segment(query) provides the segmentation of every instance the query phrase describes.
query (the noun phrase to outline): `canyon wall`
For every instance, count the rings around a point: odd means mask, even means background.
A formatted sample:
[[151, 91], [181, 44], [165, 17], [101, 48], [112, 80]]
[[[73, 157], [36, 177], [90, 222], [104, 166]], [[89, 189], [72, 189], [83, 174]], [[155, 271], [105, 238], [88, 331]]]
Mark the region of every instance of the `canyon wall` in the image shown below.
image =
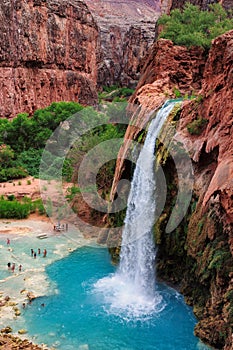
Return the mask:
[[3, 0], [0, 5], [1, 26], [0, 31], [0, 117], [13, 117], [20, 112], [26, 112], [30, 114], [36, 109], [44, 107], [53, 102], [62, 100], [75, 101], [85, 104], [94, 104], [97, 100], [96, 86], [97, 78], [96, 53], [98, 46], [98, 29], [92, 16], [84, 2], [77, 0], [69, 0], [65, 2], [58, 0], [31, 0], [27, 1], [19, 0], [15, 1]]
[[98, 87], [116, 85], [135, 87], [140, 76], [139, 64], [141, 60], [154, 40], [155, 32], [155, 25], [160, 13], [159, 1], [147, 0], [133, 0], [129, 1], [115, 0], [106, 1], [102, 0], [86, 0], [87, 3], [100, 29], [100, 36], [101, 46], [98, 59]]
[[[111, 198], [113, 200], [118, 182], [121, 177], [126, 165], [125, 160], [127, 157], [127, 153], [130, 148], [131, 140], [136, 138], [146, 126], [151, 116], [151, 112], [159, 108], [169, 98], [175, 98], [176, 90], [184, 95], [189, 94], [196, 93], [200, 90], [206, 58], [203, 48], [196, 48], [188, 49], [184, 47], [173, 45], [171, 40], [161, 39], [152, 45], [148, 53], [142, 63], [144, 63], [141, 72], [141, 76], [134, 94], [130, 100], [128, 109], [133, 114], [132, 121], [128, 127], [126, 132], [124, 145], [121, 149], [119, 155], [112, 188]], [[137, 111], [140, 107], [140, 112]]]
[[[177, 97], [177, 93], [184, 95], [193, 95], [197, 97], [184, 101], [180, 110], [170, 120], [175, 127], [179, 141], [187, 149], [194, 171], [194, 185], [191, 202], [184, 219], [173, 232], [167, 233], [165, 229], [169, 218], [175, 207], [176, 198], [179, 188], [179, 180], [173, 157], [169, 155], [162, 138], [158, 143], [157, 153], [167, 181], [167, 199], [163, 212], [155, 226], [155, 240], [158, 246], [157, 265], [157, 276], [177, 285], [185, 296], [187, 303], [192, 305], [199, 322], [194, 331], [203, 341], [218, 349], [232, 350], [233, 298], [233, 184], [233, 142], [232, 138], [233, 112], [233, 75], [233, 30], [213, 40], [208, 57], [199, 49], [188, 49], [174, 45], [170, 41], [161, 39], [152, 46], [145, 60], [140, 81], [129, 106], [129, 111], [133, 114], [126, 133], [125, 140], [119, 155], [111, 196], [113, 200], [117, 195], [117, 182], [123, 178], [132, 178], [132, 168], [130, 164], [119, 157], [126, 157], [130, 149], [130, 139], [139, 142], [145, 132], [145, 127], [151, 116], [151, 112], [161, 106], [166, 99]], [[121, 236], [111, 238], [111, 233], [106, 242], [121, 242]], [[119, 253], [119, 248], [110, 250], [115, 259]]]

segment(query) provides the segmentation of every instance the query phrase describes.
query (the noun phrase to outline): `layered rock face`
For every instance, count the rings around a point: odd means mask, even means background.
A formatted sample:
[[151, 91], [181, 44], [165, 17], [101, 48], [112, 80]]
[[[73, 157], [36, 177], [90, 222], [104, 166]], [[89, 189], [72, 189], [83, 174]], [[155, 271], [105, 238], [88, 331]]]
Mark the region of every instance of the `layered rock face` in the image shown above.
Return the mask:
[[160, 12], [159, 1], [154, 0], [133, 0], [129, 1], [115, 0], [106, 1], [102, 0], [86, 0], [86, 1], [100, 29], [101, 48], [99, 53], [98, 64], [98, 86], [109, 85], [120, 85], [124, 86], [135, 87], [140, 75], [139, 65], [142, 57], [144, 56], [154, 39], [155, 33], [155, 24]]
[[74, 100], [84, 104], [93, 104], [97, 101], [96, 86], [97, 77], [96, 52], [98, 45], [98, 29], [85, 3], [78, 0], [69, 0], [65, 2], [58, 0], [42, 0], [16, 1], [2, 0], [0, 6], [1, 23], [0, 34], [0, 117], [13, 117], [20, 112], [32, 113], [35, 109], [44, 107], [55, 101], [66, 100]]
[[147, 124], [151, 116], [150, 112], [157, 109], [169, 98], [176, 98], [175, 92], [180, 91], [183, 95], [195, 93], [200, 90], [202, 77], [206, 59], [204, 51], [200, 48], [196, 48], [189, 50], [187, 48], [179, 46], [174, 46], [170, 40], [161, 39], [152, 45], [148, 53], [142, 63], [144, 63], [141, 73], [141, 77], [137, 86], [135, 93], [129, 102], [129, 110], [136, 115], [132, 116], [133, 121], [127, 129], [125, 137], [125, 142], [120, 152], [117, 162], [111, 197], [115, 195], [117, 184], [125, 167], [125, 161], [132, 139], [136, 139], [138, 135]]
[[[164, 144], [161, 140], [157, 150], [167, 181], [167, 201], [163, 212], [155, 228], [155, 239], [158, 245], [157, 268], [158, 276], [177, 284], [186, 297], [187, 302], [193, 306], [199, 322], [195, 329], [195, 333], [204, 341], [216, 348], [228, 350], [232, 349], [233, 299], [233, 179], [233, 144], [232, 136], [233, 114], [233, 75], [233, 30], [213, 40], [209, 55], [205, 58], [199, 50], [189, 50], [179, 47], [173, 47], [171, 41], [161, 40], [153, 46], [144, 65], [143, 73], [136, 92], [132, 99], [130, 109], [134, 114], [130, 122], [134, 127], [128, 127], [125, 143], [121, 150], [120, 157], [125, 156], [130, 148], [129, 138], [136, 140], [151, 117], [150, 112], [160, 106], [166, 98], [175, 97], [174, 88], [186, 93], [198, 95], [195, 99], [184, 101], [181, 110], [172, 122], [176, 129], [179, 140], [188, 150], [194, 171], [194, 185], [191, 203], [184, 220], [172, 233], [166, 233], [165, 228], [174, 206], [179, 184], [173, 158], [167, 154]], [[126, 162], [119, 159], [111, 198], [115, 197], [118, 180], [126, 176], [130, 177], [130, 169]], [[164, 49], [169, 46], [169, 51]]]
[[[233, 116], [233, 103], [232, 99], [233, 91], [233, 31], [214, 39], [205, 68], [201, 91], [197, 101], [189, 102], [183, 107], [178, 128], [182, 140], [188, 150], [193, 162], [195, 177], [195, 183], [194, 194], [197, 199], [197, 207], [190, 217], [186, 242], [187, 256], [192, 258], [195, 265], [195, 278], [186, 277], [183, 281], [183, 291], [189, 296], [196, 307], [197, 314], [201, 319], [195, 330], [197, 335], [212, 345], [218, 348], [232, 349], [233, 301], [232, 297], [233, 291], [233, 181], [233, 142], [232, 138]], [[206, 125], [193, 135], [187, 131], [198, 120], [204, 120]], [[192, 282], [198, 289], [205, 290], [206, 296], [202, 299], [189, 289]]]

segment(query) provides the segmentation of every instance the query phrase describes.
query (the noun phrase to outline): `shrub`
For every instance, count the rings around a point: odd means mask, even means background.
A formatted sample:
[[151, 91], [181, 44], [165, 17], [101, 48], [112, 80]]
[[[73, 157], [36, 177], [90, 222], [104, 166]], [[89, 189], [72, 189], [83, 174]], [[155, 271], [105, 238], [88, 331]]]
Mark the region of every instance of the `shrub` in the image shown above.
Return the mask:
[[188, 124], [187, 123], [187, 128], [188, 132], [192, 135], [200, 135], [204, 129], [207, 124], [208, 124], [208, 120], [204, 118], [199, 118], [195, 120]]
[[116, 86], [111, 86], [113, 87], [107, 87], [109, 88], [104, 87], [102, 92], [99, 93], [99, 99], [105, 99], [109, 101], [120, 102], [129, 97], [134, 93], [134, 90], [127, 87], [124, 87], [120, 88]]
[[7, 197], [8, 201], [14, 201], [15, 200], [15, 196], [13, 195], [8, 195]]
[[166, 15], [162, 15], [157, 23], [163, 26], [163, 30], [159, 37], [172, 40], [175, 45], [183, 45], [188, 47], [195, 46], [200, 46], [207, 49], [211, 46], [211, 41], [218, 36], [233, 28], [233, 19], [228, 17], [227, 13], [220, 4], [216, 4], [210, 5], [208, 11], [201, 11], [198, 6], [193, 5], [187, 2], [184, 7], [183, 11], [178, 9], [172, 10], [170, 16]]
[[0, 218], [8, 219], [12, 218], [20, 219], [27, 218], [30, 212], [30, 205], [28, 204], [22, 204], [20, 203], [15, 200], [10, 201], [8, 200], [0, 200]]
[[38, 149], [28, 148], [30, 149], [23, 151], [25, 152], [20, 153], [18, 157], [17, 158], [17, 164], [27, 170], [30, 175], [33, 176], [38, 177], [39, 175], [39, 171], [41, 158], [43, 150], [44, 149]]
[[1, 145], [0, 146], [0, 162], [1, 168], [7, 168], [12, 166], [14, 157], [14, 152], [10, 146], [3, 144]]
[[19, 166], [16, 167], [8, 168], [0, 170], [0, 181], [3, 182], [13, 179], [19, 179], [24, 178], [28, 176], [28, 174], [26, 170]]

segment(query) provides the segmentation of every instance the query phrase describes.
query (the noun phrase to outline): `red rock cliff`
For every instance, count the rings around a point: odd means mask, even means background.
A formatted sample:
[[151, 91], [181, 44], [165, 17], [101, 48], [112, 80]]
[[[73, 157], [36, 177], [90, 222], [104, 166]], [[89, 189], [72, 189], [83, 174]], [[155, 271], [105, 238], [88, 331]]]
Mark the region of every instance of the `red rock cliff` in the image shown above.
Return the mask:
[[[217, 38], [213, 42], [209, 55], [205, 58], [199, 50], [188, 50], [179, 46], [174, 47], [170, 41], [160, 40], [152, 47], [143, 67], [143, 73], [130, 107], [132, 112], [135, 106], [141, 107], [140, 112], [134, 114], [129, 125], [135, 125], [127, 128], [125, 144], [120, 151], [120, 157], [125, 156], [129, 148], [128, 138], [136, 140], [139, 133], [148, 121], [148, 112], [159, 107], [166, 97], [174, 97], [174, 86], [184, 93], [196, 92], [198, 98], [184, 102], [177, 126], [177, 130], [181, 140], [188, 150], [193, 164], [195, 182], [194, 186], [192, 203], [184, 221], [180, 225], [172, 234], [165, 234], [166, 221], [172, 207], [176, 185], [174, 164], [167, 157], [163, 164], [164, 169], [168, 171], [169, 186], [174, 190], [169, 195], [164, 214], [161, 218], [155, 231], [156, 239], [158, 243], [158, 274], [164, 278], [179, 284], [189, 303], [194, 306], [194, 311], [200, 320], [194, 331], [203, 340], [216, 348], [228, 350], [232, 349], [233, 299], [233, 183], [233, 142], [232, 138], [233, 126], [233, 30]], [[127, 174], [127, 164], [119, 158], [111, 197], [114, 197], [118, 180], [122, 178], [122, 173]], [[197, 129], [193, 130], [197, 122], [202, 122]]]
[[98, 63], [98, 84], [100, 87], [104, 85], [119, 85], [135, 87], [140, 77], [139, 65], [141, 60], [154, 40], [155, 32], [155, 24], [160, 13], [159, 0], [111, 0], [107, 1], [101, 0], [85, 0], [89, 7], [100, 29], [100, 34], [101, 48], [99, 52]]
[[[174, 46], [170, 40], [161, 39], [152, 45], [148, 53], [142, 63], [144, 63], [141, 73], [141, 77], [138, 83], [135, 93], [130, 101], [129, 109], [136, 110], [136, 115], [133, 119], [133, 126], [127, 128], [124, 144], [120, 151], [119, 157], [117, 164], [112, 190], [112, 198], [114, 197], [117, 184], [122, 174], [125, 165], [124, 161], [130, 144], [130, 140], [135, 139], [139, 133], [146, 125], [150, 117], [150, 111], [156, 110], [159, 107], [169, 98], [175, 98], [175, 91], [178, 90], [183, 94], [198, 92], [201, 87], [201, 82], [206, 58], [203, 50], [199, 48], [188, 50], [187, 48], [179, 46]], [[141, 107], [141, 111], [137, 114], [137, 106]]]
[[56, 0], [30, 0], [26, 1], [20, 0], [15, 1], [3, 0], [0, 4], [1, 25], [0, 34], [0, 117], [13, 117], [20, 112], [32, 113], [35, 109], [44, 107], [55, 101], [66, 100], [74, 100], [86, 104], [93, 104], [97, 101], [96, 87], [97, 74], [96, 63], [96, 51], [98, 43], [98, 30], [92, 16], [84, 2], [73, 0], [64, 1]]
[[[205, 68], [201, 91], [199, 93], [199, 101], [187, 102], [182, 111], [178, 129], [192, 159], [195, 173], [195, 192], [199, 199], [197, 203], [196, 211], [192, 214], [189, 224], [187, 238], [187, 254], [194, 259], [197, 265], [195, 273], [198, 281], [201, 285], [209, 288], [209, 297], [206, 298], [206, 303], [200, 316], [200, 321], [195, 330], [196, 334], [209, 343], [217, 348], [232, 349], [233, 300], [231, 296], [233, 292], [233, 191], [233, 141], [232, 137], [233, 125], [233, 30], [214, 40], [209, 55]], [[187, 130], [197, 119], [206, 121], [206, 127], [200, 131], [200, 135], [191, 135]], [[184, 292], [188, 290], [184, 287]], [[200, 229], [200, 221], [202, 226]]]

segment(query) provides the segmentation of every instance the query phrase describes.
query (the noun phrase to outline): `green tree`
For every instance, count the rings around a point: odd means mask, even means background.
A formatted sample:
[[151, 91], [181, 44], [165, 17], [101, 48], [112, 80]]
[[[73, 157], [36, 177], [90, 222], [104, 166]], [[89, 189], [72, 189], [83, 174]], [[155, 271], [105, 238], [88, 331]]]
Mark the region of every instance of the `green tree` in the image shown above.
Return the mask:
[[10, 146], [4, 144], [0, 146], [0, 167], [3, 168], [10, 168], [8, 167], [12, 166], [14, 158], [14, 152], [11, 148]]
[[211, 41], [216, 37], [232, 29], [233, 29], [233, 19], [227, 13], [220, 4], [216, 4], [210, 5], [208, 11], [203, 11], [197, 6], [187, 3], [186, 3], [183, 10], [176, 9], [171, 11], [170, 16], [166, 15], [162, 15], [158, 21], [158, 24], [164, 26], [159, 38], [171, 39], [175, 45], [183, 45], [188, 47], [195, 46], [200, 46], [206, 49], [209, 49], [211, 45]]

